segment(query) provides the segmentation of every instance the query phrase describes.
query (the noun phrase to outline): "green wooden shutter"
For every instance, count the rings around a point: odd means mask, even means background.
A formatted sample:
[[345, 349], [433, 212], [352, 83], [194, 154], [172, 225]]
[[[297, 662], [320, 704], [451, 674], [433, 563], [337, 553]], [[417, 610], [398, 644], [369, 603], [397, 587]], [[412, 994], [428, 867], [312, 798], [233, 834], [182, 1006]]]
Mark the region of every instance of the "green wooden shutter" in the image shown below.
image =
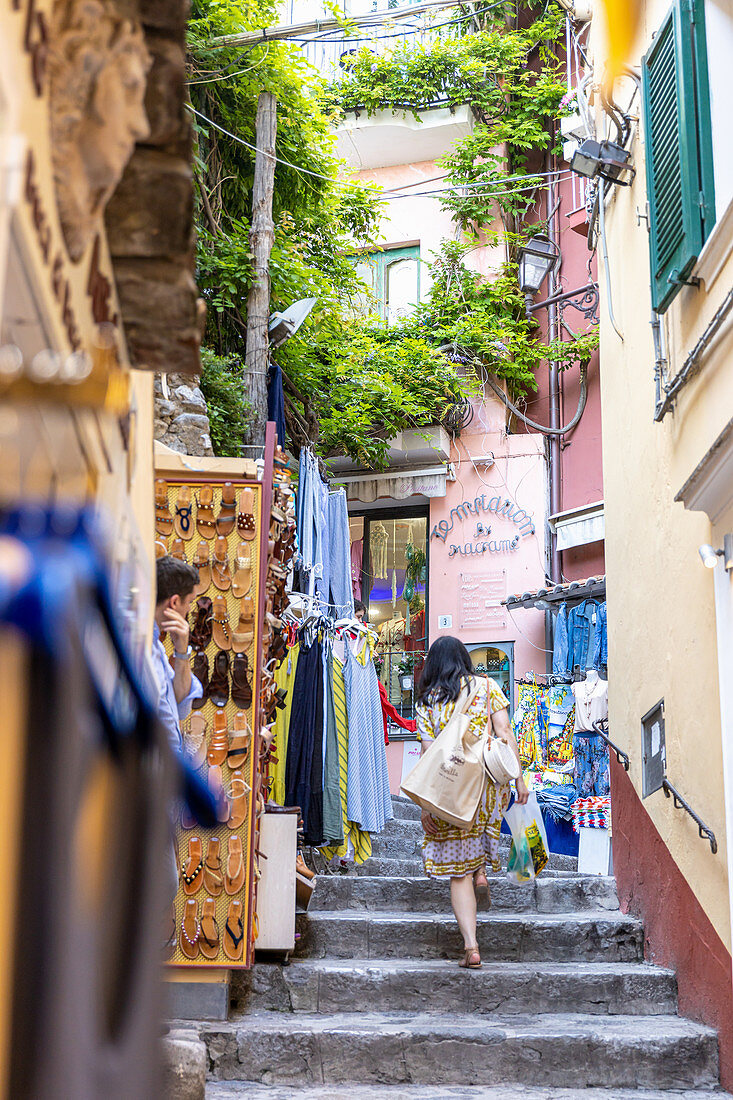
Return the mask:
[[655, 311], [664, 312], [687, 279], [715, 220], [711, 129], [704, 17], [704, 0], [676, 0], [643, 60], [642, 78], [648, 203], [649, 213], [652, 302]]

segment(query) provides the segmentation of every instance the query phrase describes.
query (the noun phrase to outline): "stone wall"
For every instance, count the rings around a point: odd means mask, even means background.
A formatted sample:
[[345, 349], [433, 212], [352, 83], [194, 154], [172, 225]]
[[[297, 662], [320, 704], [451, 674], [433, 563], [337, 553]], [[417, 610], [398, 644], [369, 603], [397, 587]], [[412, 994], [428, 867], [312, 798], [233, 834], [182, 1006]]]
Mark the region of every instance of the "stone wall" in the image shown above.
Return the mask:
[[154, 383], [155, 405], [154, 437], [178, 453], [199, 456], [213, 456], [206, 402], [203, 394], [190, 374], [170, 374], [166, 375], [168, 396], [164, 396], [161, 374], [156, 374]]

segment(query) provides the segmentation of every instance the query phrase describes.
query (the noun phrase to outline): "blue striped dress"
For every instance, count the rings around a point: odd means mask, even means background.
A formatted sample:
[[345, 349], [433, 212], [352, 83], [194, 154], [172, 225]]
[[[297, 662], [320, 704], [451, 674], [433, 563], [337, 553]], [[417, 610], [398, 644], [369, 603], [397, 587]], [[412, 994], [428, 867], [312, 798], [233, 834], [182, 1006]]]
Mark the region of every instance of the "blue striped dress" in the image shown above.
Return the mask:
[[354, 655], [351, 643], [347, 640], [344, 673], [348, 711], [349, 740], [348, 753], [347, 816], [364, 830], [373, 833], [379, 833], [393, 816], [385, 747], [383, 719], [376, 672], [368, 645], [364, 646], [361, 655], [365, 663]]

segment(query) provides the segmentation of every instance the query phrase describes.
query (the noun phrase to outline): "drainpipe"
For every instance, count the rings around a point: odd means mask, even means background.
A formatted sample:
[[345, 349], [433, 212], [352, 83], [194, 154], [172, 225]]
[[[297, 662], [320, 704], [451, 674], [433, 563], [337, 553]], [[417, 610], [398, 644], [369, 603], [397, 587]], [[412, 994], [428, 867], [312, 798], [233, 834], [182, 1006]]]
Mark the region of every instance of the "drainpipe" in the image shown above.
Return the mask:
[[[556, 434], [550, 437], [549, 449], [550, 457], [550, 509], [552, 515], [561, 512], [561, 457], [560, 436]], [[552, 361], [549, 368], [549, 426], [554, 429], [561, 427], [560, 412], [560, 374], [557, 362]], [[557, 227], [557, 186], [554, 175], [548, 175], [548, 220], [547, 235], [552, 242], [559, 247]], [[557, 532], [551, 531], [550, 569], [551, 579], [556, 583], [562, 580], [561, 555], [557, 548]], [[554, 304], [548, 307], [548, 338], [551, 343], [558, 338], [558, 305]], [[556, 267], [550, 274], [550, 298], [559, 293], [558, 284], [558, 272]], [[552, 156], [548, 152], [547, 161], [547, 171], [552, 172]]]

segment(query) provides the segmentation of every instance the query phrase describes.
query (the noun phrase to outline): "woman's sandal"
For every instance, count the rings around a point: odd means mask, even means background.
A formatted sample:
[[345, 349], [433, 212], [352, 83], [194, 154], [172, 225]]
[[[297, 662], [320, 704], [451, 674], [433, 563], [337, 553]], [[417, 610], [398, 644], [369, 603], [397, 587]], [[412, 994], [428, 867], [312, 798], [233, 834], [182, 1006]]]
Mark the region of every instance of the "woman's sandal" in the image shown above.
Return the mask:
[[242, 917], [242, 902], [238, 899], [233, 899], [229, 905], [225, 924], [224, 947], [225, 955], [232, 961], [238, 961], [242, 959], [243, 947], [244, 927]]
[[212, 635], [215, 645], [221, 650], [231, 650], [231, 632], [229, 616], [227, 608], [226, 598], [222, 596], [216, 596], [213, 601], [211, 624], [212, 624]]
[[216, 903], [213, 897], [208, 897], [203, 901], [198, 944], [201, 953], [207, 960], [215, 960], [219, 954], [220, 946], [220, 937], [219, 928], [216, 918]]
[[207, 723], [203, 715], [194, 712], [189, 718], [188, 730], [184, 732], [184, 745], [191, 767], [197, 769], [202, 766], [207, 754], [205, 734]]
[[242, 840], [239, 835], [233, 834], [228, 837], [228, 851], [224, 884], [224, 888], [228, 896], [236, 895], [243, 887], [245, 874], [243, 856]]
[[229, 656], [226, 651], [220, 649], [214, 657], [213, 670], [208, 687], [208, 693], [209, 697], [217, 708], [225, 707], [229, 699]]
[[213, 836], [209, 840], [206, 858], [203, 871], [203, 884], [207, 893], [213, 897], [219, 896], [222, 892], [224, 884], [220, 854], [220, 840], [219, 836]]
[[219, 536], [228, 536], [234, 528], [237, 514], [237, 503], [236, 490], [231, 482], [225, 482], [222, 491], [222, 495], [219, 513], [216, 522], [216, 530]]
[[478, 945], [471, 948], [467, 948], [464, 953], [464, 957], [458, 964], [460, 968], [475, 969], [481, 968], [482, 964], [478, 946]]
[[189, 837], [188, 846], [188, 860], [181, 868], [181, 877], [183, 881], [183, 888], [186, 895], [195, 895], [201, 884], [204, 864], [201, 838], [197, 836]]
[[211, 572], [210, 553], [208, 543], [204, 541], [200, 541], [195, 555], [193, 559], [192, 564], [197, 567], [199, 574], [199, 580], [194, 589], [194, 595], [198, 597], [210, 587], [212, 578]]
[[213, 538], [216, 530], [216, 523], [213, 510], [213, 488], [209, 485], [202, 486], [197, 498], [197, 520], [196, 525], [198, 533], [202, 538], [209, 540]]
[[167, 491], [167, 482], [163, 479], [157, 479], [155, 483], [155, 528], [157, 533], [164, 536], [169, 536], [173, 531], [174, 521], [169, 508]]
[[175, 508], [174, 529], [179, 538], [186, 540], [190, 540], [193, 536], [194, 532], [194, 526], [192, 515], [191, 491], [189, 486], [182, 484], [179, 488]]
[[215, 713], [213, 719], [213, 733], [209, 743], [206, 757], [209, 765], [221, 765], [226, 762], [229, 745], [229, 738], [227, 716], [224, 709], [218, 709]]
[[221, 591], [228, 591], [231, 586], [231, 576], [228, 555], [228, 545], [225, 537], [219, 535], [214, 544], [212, 574], [213, 584]]
[[256, 536], [256, 528], [254, 512], [254, 491], [250, 488], [246, 488], [242, 493], [240, 503], [240, 509], [237, 515], [237, 529], [241, 539], [247, 541], [252, 541]]
[[195, 959], [199, 953], [199, 946], [200, 926], [198, 916], [198, 904], [195, 899], [190, 898], [185, 903], [180, 932], [180, 945], [183, 955], [189, 959]]

